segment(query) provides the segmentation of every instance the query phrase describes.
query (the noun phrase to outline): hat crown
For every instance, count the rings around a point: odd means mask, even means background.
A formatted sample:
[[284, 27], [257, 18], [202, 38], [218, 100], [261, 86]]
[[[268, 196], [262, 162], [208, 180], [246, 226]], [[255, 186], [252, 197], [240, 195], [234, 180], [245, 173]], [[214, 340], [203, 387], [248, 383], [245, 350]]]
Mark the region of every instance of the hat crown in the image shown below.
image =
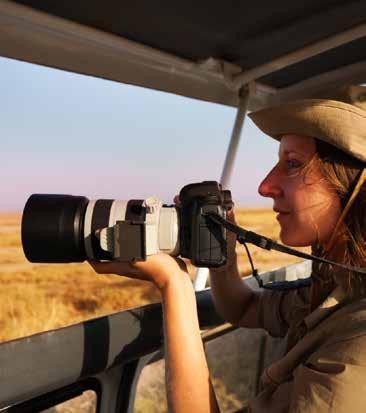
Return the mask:
[[359, 85], [350, 85], [344, 86], [333, 90], [317, 94], [314, 98], [318, 98], [339, 101], [345, 103], [350, 104], [363, 110], [366, 111], [366, 87]]
[[265, 108], [249, 114], [256, 125], [266, 134], [278, 140], [285, 134], [292, 133], [316, 138], [324, 141], [334, 146], [356, 158], [366, 163], [366, 86], [348, 86], [331, 91], [320, 93], [310, 99], [304, 99], [292, 101]]

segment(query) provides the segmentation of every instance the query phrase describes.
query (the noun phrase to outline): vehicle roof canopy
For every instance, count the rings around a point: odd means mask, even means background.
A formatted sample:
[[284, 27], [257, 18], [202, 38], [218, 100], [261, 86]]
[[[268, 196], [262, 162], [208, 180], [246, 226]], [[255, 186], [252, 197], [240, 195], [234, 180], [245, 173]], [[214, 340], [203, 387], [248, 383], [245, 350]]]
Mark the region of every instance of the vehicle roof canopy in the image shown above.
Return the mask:
[[252, 2], [205, 0], [198, 2], [182, 2], [139, 0], [127, 4], [118, 0], [73, 0], [2, 0], [0, 6], [0, 55], [75, 72], [146, 87], [218, 103], [234, 106], [238, 105], [238, 91], [248, 84], [256, 93], [249, 106], [253, 110], [272, 103], [298, 97], [313, 97], [339, 85], [365, 83], [366, 79], [366, 62], [364, 58], [366, 47], [366, 1], [312, 0], [275, 2], [266, 0]]

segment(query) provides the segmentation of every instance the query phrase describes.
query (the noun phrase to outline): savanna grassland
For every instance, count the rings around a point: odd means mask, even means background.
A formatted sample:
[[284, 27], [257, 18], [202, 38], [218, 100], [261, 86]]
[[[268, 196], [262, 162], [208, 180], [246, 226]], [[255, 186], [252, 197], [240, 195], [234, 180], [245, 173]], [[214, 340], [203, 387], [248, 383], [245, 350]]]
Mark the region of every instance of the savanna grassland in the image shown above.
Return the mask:
[[[21, 249], [20, 227], [21, 215], [16, 213], [4, 214], [0, 215], [0, 342], [71, 324], [84, 320], [159, 300], [159, 294], [150, 283], [114, 275], [97, 275], [87, 263], [77, 264], [31, 264], [25, 258]], [[262, 234], [278, 241], [279, 226], [273, 211], [266, 209], [236, 209], [237, 223], [245, 228]], [[250, 247], [255, 264], [260, 271], [277, 268], [298, 261], [297, 259], [280, 253], [264, 251], [254, 247]], [[250, 273], [249, 264], [243, 247], [238, 245], [239, 266], [242, 276]], [[192, 277], [195, 269], [189, 265], [189, 270]]]

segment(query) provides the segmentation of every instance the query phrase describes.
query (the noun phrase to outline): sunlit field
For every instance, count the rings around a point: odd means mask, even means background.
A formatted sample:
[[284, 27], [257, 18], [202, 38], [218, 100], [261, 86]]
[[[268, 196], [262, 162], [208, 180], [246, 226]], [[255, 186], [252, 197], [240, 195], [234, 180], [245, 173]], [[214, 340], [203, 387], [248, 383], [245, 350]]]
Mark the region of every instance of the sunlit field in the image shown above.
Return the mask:
[[[20, 233], [21, 214], [0, 214], [0, 342], [71, 324], [87, 319], [158, 301], [160, 295], [150, 283], [114, 275], [97, 275], [87, 263], [77, 264], [30, 264], [24, 257], [21, 246]], [[278, 240], [279, 227], [273, 211], [265, 209], [255, 209], [249, 210], [237, 209], [236, 216], [238, 224], [248, 229]], [[280, 267], [299, 260], [295, 258], [280, 253], [264, 251], [254, 247], [250, 247], [255, 264], [260, 272]], [[239, 266], [242, 276], [250, 274], [250, 267], [243, 247], [238, 244]], [[190, 274], [193, 278], [195, 269], [189, 265]]]

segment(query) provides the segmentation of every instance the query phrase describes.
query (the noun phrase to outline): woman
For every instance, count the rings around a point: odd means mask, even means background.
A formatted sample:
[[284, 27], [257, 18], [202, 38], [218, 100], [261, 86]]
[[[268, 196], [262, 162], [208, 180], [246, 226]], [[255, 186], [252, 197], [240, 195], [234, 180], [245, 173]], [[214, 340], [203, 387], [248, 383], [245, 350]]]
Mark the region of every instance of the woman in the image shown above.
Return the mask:
[[[317, 412], [321, 411], [354, 412], [366, 411], [366, 327], [366, 281], [356, 273], [342, 271], [323, 265], [313, 264], [313, 282], [311, 286], [291, 291], [253, 291], [239, 276], [235, 251], [235, 236], [229, 235], [229, 259], [225, 266], [210, 271], [213, 298], [218, 311], [230, 322], [246, 327], [263, 327], [273, 336], [287, 336], [287, 351], [284, 357], [267, 368], [262, 376], [260, 393], [250, 403], [250, 410], [254, 412]], [[259, 186], [259, 194], [273, 199], [281, 229], [280, 236], [283, 243], [292, 246], [311, 246], [314, 254], [357, 267], [364, 267], [366, 258], [366, 222], [363, 215], [366, 205], [366, 194], [363, 185], [366, 156], [366, 112], [349, 104], [330, 100], [303, 100], [270, 108], [251, 114], [252, 119], [264, 132], [280, 141], [279, 160]], [[164, 317], [165, 347], [168, 403], [172, 412], [220, 412], [212, 387], [200, 335], [193, 289], [184, 264], [165, 254], [158, 254], [136, 264], [102, 263], [93, 264], [96, 271], [128, 275], [152, 281], [161, 292]], [[231, 210], [229, 217], [234, 221], [234, 214]]]

